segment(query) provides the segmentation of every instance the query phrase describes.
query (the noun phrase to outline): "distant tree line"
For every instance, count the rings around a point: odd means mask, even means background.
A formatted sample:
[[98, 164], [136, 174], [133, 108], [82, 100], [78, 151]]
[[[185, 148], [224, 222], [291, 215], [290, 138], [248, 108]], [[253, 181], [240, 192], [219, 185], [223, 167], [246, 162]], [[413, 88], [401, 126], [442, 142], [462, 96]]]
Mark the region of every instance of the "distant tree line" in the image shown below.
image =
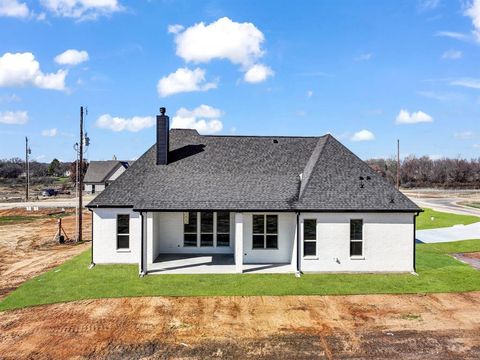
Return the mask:
[[[432, 159], [426, 156], [420, 157], [410, 156], [400, 161], [400, 180], [401, 186], [406, 188], [425, 187], [452, 188], [480, 188], [480, 158], [469, 160], [458, 158], [453, 158]], [[367, 162], [374, 170], [394, 185], [396, 182], [397, 163], [395, 158], [386, 159], [380, 158], [367, 160]]]
[[[33, 161], [29, 162], [30, 176], [32, 178], [39, 178], [52, 177], [69, 176], [72, 181], [75, 181], [76, 173], [76, 162], [61, 162], [57, 159], [53, 159], [51, 163], [44, 163]], [[7, 179], [14, 179], [23, 178], [25, 175], [25, 160], [18, 158], [12, 158], [10, 159], [0, 159], [0, 178]], [[89, 164], [84, 160], [83, 175], [84, 175]]]

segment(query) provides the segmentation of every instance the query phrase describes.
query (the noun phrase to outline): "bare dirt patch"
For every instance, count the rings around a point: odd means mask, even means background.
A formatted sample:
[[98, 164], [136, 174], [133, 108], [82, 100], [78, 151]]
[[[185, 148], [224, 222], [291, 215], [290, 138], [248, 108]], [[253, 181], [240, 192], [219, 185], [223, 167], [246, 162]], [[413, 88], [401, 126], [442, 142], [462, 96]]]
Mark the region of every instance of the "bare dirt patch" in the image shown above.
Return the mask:
[[338, 296], [238, 297], [196, 297], [170, 298], [162, 297], [107, 299], [83, 301], [30, 308], [2, 313], [0, 317], [0, 353], [7, 359], [29, 358], [126, 359], [204, 359], [208, 358], [235, 359], [310, 359], [371, 359], [400, 358], [419, 359], [432, 358], [455, 359], [478, 359], [480, 355], [480, 292], [455, 294]]
[[452, 256], [458, 260], [467, 263], [473, 267], [479, 270], [480, 270], [480, 252], [475, 252], [471, 253], [462, 253], [452, 254]]
[[[37, 211], [27, 211], [23, 208], [0, 210], [0, 217], [7, 217], [17, 219], [12, 223], [0, 224], [0, 298], [17, 288], [21, 283], [60, 264], [90, 247], [89, 243], [77, 244], [68, 241], [64, 244], [58, 244], [54, 239], [57, 229], [57, 217], [61, 214], [51, 215], [59, 212], [59, 209], [49, 208], [42, 208]], [[73, 239], [75, 232], [75, 219], [74, 210], [67, 208], [68, 215], [62, 218], [62, 224], [68, 236]], [[89, 212], [84, 211], [84, 238], [89, 240], [91, 236], [90, 230], [91, 220]]]

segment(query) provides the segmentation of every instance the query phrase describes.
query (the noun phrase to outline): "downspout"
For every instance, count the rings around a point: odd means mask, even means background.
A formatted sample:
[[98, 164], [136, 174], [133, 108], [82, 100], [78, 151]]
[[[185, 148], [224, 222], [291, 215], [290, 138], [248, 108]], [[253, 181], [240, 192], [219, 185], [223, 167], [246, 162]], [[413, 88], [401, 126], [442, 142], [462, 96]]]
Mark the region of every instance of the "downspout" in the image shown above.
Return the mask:
[[95, 265], [93, 258], [93, 240], [94, 228], [93, 230], [94, 223], [93, 218], [94, 220], [93, 214], [93, 210], [89, 208], [88, 210], [91, 212], [91, 262], [89, 266], [89, 269], [92, 269]]
[[140, 277], [142, 277], [146, 275], [146, 273], [144, 267], [144, 213], [142, 212], [140, 212], [141, 220], [141, 240], [140, 244], [141, 248], [140, 271]]
[[415, 274], [416, 272], [416, 222], [418, 215], [419, 217], [419, 212], [416, 212], [413, 219], [414, 226], [413, 235], [413, 270]]
[[299, 218], [300, 214], [299, 212], [296, 213], [297, 233], [297, 267], [295, 275], [296, 277], [300, 277], [301, 275], [301, 263], [300, 244], [300, 222]]

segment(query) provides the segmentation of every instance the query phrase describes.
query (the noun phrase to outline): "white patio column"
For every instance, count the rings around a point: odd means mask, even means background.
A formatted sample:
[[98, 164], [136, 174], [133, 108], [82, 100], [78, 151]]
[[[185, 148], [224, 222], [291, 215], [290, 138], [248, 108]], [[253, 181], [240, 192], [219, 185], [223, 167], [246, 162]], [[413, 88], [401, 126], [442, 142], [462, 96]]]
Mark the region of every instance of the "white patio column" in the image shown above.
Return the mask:
[[235, 257], [236, 273], [243, 273], [243, 229], [244, 221], [242, 213], [235, 213]]
[[155, 259], [152, 259], [153, 255], [154, 257], [153, 248], [154, 247], [153, 242], [157, 240], [154, 237], [154, 216], [153, 212], [146, 212], [145, 215], [146, 226], [145, 230], [145, 252], [144, 256], [146, 269], [148, 270], [149, 264], [152, 264]]

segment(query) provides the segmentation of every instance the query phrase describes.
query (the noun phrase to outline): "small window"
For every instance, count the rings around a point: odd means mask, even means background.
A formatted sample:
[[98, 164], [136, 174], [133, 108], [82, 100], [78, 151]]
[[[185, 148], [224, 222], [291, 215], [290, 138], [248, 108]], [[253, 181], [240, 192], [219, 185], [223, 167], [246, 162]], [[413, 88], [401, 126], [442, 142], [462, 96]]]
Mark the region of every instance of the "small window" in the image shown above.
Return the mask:
[[253, 215], [252, 224], [252, 245], [253, 249], [274, 249], [278, 248], [278, 215]]
[[184, 247], [196, 247], [197, 245], [197, 212], [188, 212], [184, 213]]
[[94, 194], [95, 192], [95, 186], [93, 183], [91, 186], [91, 193]]
[[230, 213], [228, 212], [217, 212], [217, 238], [216, 240], [217, 246], [221, 247], [230, 246]]
[[206, 211], [208, 212], [201, 212], [200, 215], [201, 234], [200, 239], [200, 246], [203, 247], [209, 247], [213, 246], [213, 223], [214, 213], [210, 211]]
[[117, 214], [117, 249], [129, 249], [129, 224], [130, 216], [127, 214]]
[[350, 256], [353, 257], [363, 256], [363, 220], [359, 219], [351, 219], [350, 222]]
[[317, 234], [317, 230], [316, 228], [317, 224], [316, 219], [305, 219], [304, 222], [303, 234], [304, 248], [304, 257], [311, 256], [316, 256]]

